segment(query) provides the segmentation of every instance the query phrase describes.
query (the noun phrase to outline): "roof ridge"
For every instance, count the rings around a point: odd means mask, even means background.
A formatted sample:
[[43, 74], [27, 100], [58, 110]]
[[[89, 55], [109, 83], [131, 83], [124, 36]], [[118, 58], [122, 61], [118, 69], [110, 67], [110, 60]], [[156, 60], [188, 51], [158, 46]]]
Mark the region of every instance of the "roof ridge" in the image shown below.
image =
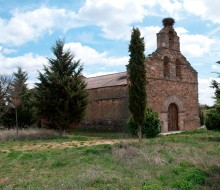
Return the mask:
[[127, 71], [123, 71], [125, 72], [120, 72], [107, 74], [96, 76], [90, 77], [86, 77], [86, 79], [95, 78], [106, 76], [111, 75], [119, 74], [123, 73], [127, 73]]

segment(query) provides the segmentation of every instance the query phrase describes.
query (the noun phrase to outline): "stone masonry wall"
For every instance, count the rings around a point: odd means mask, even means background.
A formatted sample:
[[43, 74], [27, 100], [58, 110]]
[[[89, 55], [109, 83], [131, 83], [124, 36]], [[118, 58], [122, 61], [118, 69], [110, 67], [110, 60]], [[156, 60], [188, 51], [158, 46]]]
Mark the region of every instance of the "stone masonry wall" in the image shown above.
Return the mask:
[[[161, 121], [162, 127], [163, 125], [162, 131], [166, 132], [168, 131], [167, 124], [168, 111], [168, 107], [170, 103], [174, 103], [178, 105], [179, 111], [179, 124], [180, 130], [186, 130], [195, 129], [199, 127], [198, 111], [197, 90], [197, 85], [192, 83], [181, 83], [177, 81], [168, 81], [156, 79], [148, 79], [147, 93], [148, 97], [148, 106], [152, 108], [159, 114]], [[180, 119], [180, 115], [181, 113], [182, 117]], [[184, 122], [182, 124], [182, 126], [180, 122]]]
[[[168, 131], [168, 107], [170, 103], [175, 103], [179, 110], [178, 116], [179, 126], [179, 130], [187, 130], [199, 128], [198, 98], [198, 90], [197, 73], [191, 66], [185, 58], [180, 52], [176, 51], [170, 51], [169, 49], [163, 48], [164, 49], [159, 49], [151, 55], [146, 59], [148, 85], [147, 83], [148, 106], [153, 108], [156, 112], [157, 111], [161, 120], [162, 128], [163, 133]], [[169, 59], [169, 65], [170, 77], [165, 77], [163, 71], [163, 59], [166, 55]], [[178, 58], [181, 64], [180, 68], [181, 72], [181, 78], [176, 77], [176, 68], [177, 60]]]
[[89, 91], [89, 104], [87, 108], [87, 111], [86, 116], [83, 122], [80, 127], [81, 128], [88, 129], [111, 130], [125, 130], [128, 117], [129, 117], [128, 102], [128, 96], [127, 87], [128, 86], [125, 85], [121, 86], [107, 87], [103, 88], [91, 89]]

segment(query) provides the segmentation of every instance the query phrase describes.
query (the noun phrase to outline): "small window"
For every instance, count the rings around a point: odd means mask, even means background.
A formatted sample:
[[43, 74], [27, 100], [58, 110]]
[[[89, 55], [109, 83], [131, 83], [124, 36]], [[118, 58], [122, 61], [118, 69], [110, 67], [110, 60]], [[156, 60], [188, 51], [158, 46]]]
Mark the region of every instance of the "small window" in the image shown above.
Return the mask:
[[176, 77], [180, 79], [181, 77], [181, 62], [178, 58], [176, 61]]
[[164, 77], [168, 77], [168, 79], [170, 74], [169, 69], [169, 58], [166, 56], [165, 55], [163, 62], [164, 69], [163, 67], [163, 69]]
[[169, 48], [173, 49], [174, 43], [174, 36], [172, 31], [169, 31]]

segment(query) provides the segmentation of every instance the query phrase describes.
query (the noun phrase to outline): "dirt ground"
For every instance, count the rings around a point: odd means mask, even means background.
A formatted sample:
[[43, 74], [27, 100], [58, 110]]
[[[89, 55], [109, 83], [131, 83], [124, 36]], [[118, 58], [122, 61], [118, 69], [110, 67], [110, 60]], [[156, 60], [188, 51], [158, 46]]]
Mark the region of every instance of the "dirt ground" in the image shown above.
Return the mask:
[[9, 149], [11, 150], [0, 150], [0, 152], [7, 152], [16, 151], [30, 151], [39, 150], [56, 149], [61, 149], [77, 147], [86, 146], [91, 146], [105, 144], [112, 144], [122, 142], [126, 142], [129, 140], [115, 140], [111, 139], [113, 140], [102, 140], [84, 141], [79, 141], [61, 142], [45, 142], [34, 144], [24, 145], [20, 145], [12, 146], [14, 147]]

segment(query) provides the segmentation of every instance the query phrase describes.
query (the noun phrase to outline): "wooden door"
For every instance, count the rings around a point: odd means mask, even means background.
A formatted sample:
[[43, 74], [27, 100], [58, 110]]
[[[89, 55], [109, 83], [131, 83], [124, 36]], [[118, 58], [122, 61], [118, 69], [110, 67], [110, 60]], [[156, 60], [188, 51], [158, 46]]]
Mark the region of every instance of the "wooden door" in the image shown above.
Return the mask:
[[172, 103], [169, 105], [168, 112], [168, 131], [174, 131], [179, 130], [178, 125], [178, 109], [176, 105], [177, 104]]

